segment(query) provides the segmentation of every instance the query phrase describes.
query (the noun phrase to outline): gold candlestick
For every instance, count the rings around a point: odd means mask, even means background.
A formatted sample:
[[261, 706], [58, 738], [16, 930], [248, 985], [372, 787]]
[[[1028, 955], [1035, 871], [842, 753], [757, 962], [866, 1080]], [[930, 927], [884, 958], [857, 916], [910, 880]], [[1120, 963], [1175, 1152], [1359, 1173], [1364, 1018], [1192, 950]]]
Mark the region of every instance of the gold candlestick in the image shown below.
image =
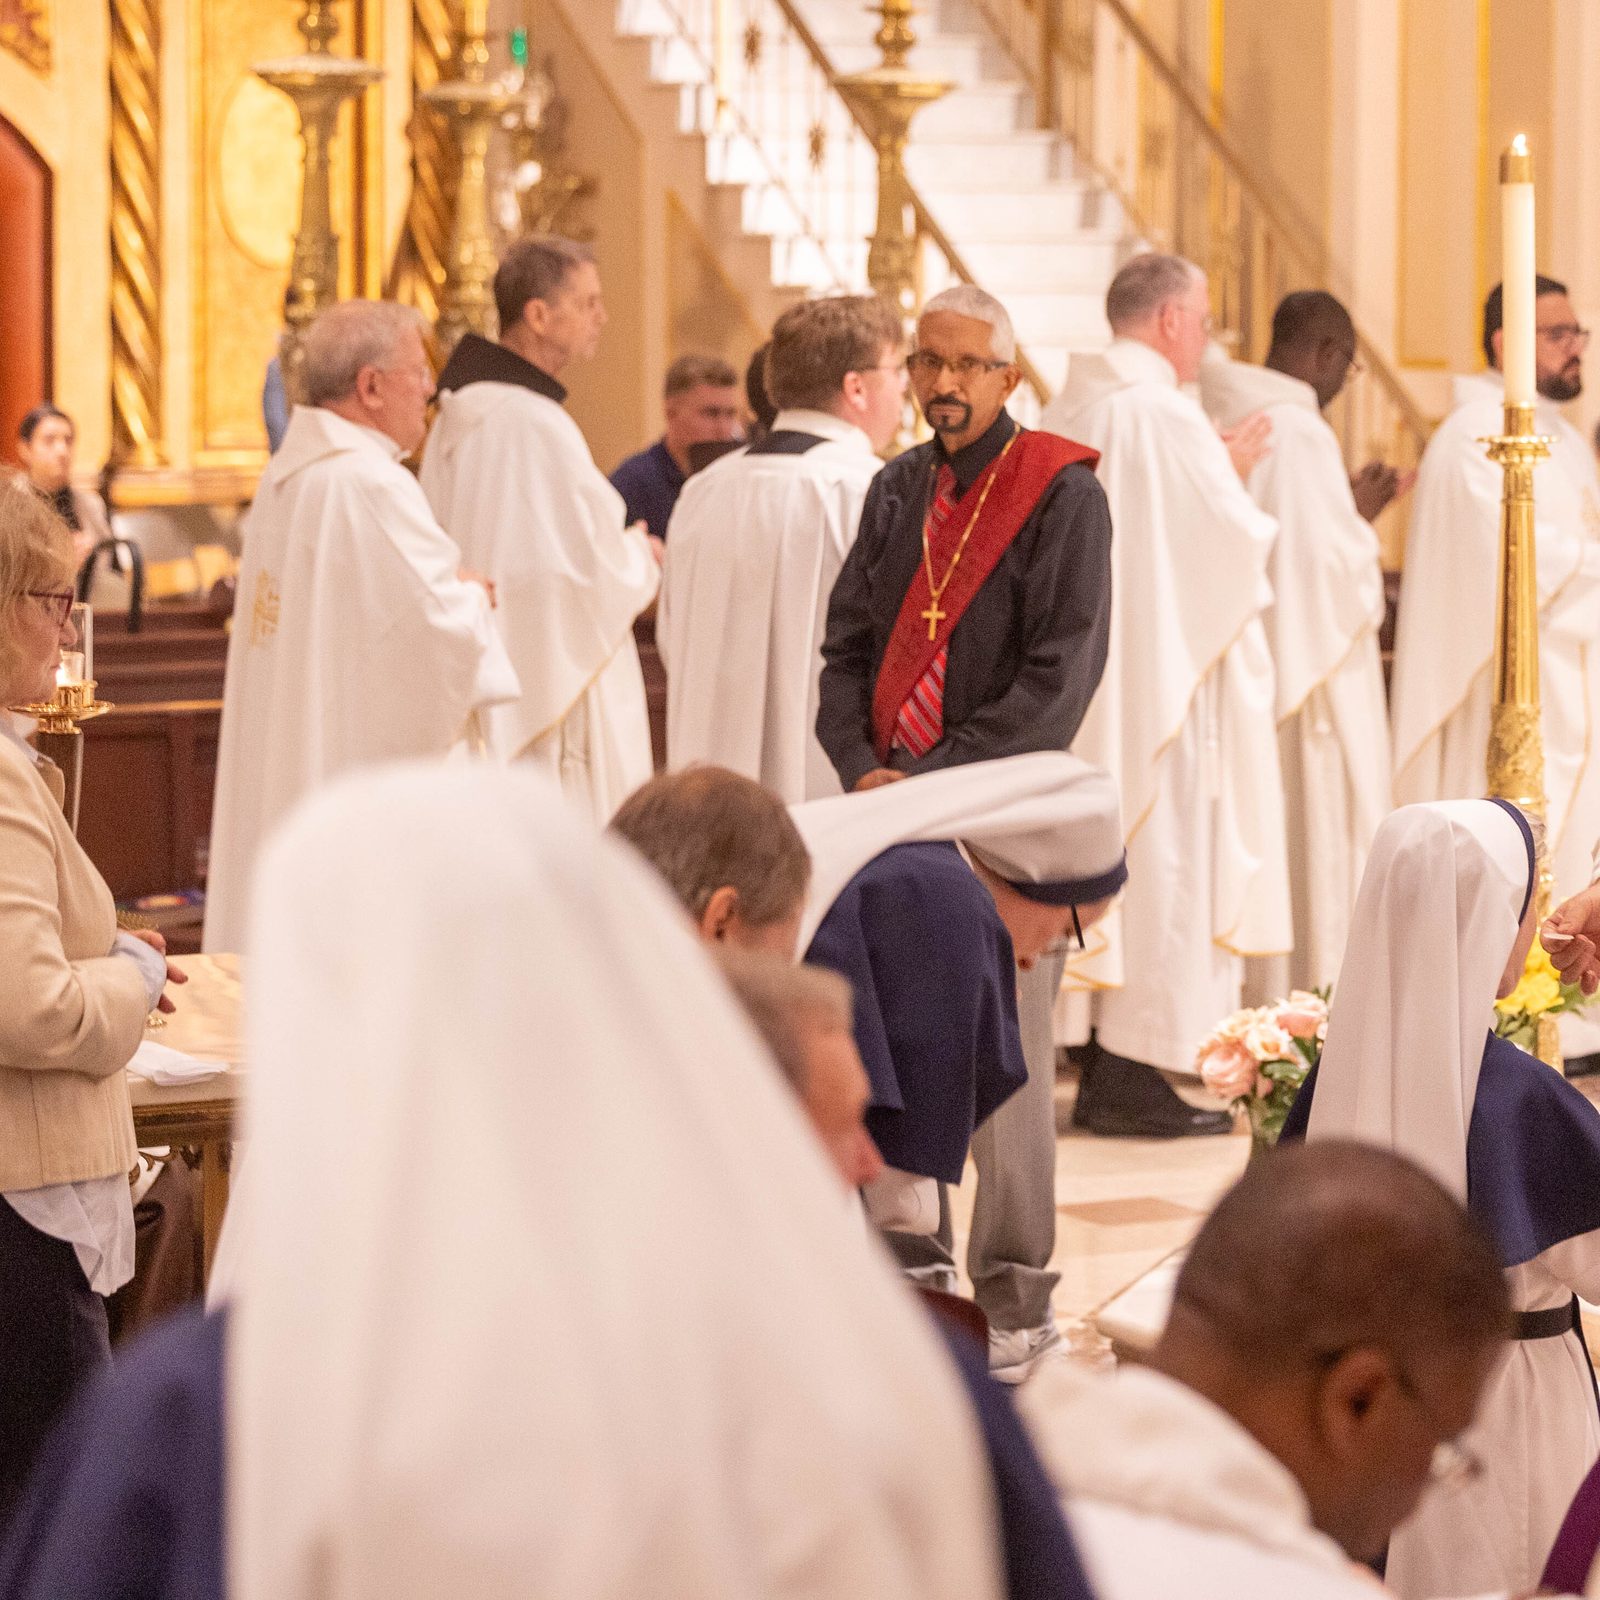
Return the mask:
[[835, 86], [867, 125], [878, 156], [877, 218], [868, 258], [868, 278], [875, 291], [895, 304], [908, 321], [917, 312], [916, 235], [910, 220], [912, 198], [904, 164], [911, 121], [919, 110], [943, 97], [953, 87], [950, 83], [918, 76], [906, 63], [915, 41], [912, 0], [879, 0], [881, 24], [874, 39], [883, 57], [877, 68], [835, 79]]
[[70, 828], [76, 834], [78, 824], [82, 774], [83, 738], [81, 723], [104, 714], [113, 707], [96, 699], [96, 684], [93, 678], [70, 682], [58, 682], [51, 700], [10, 707], [12, 711], [35, 719], [38, 725], [35, 742], [40, 754], [51, 760], [62, 773], [64, 786], [62, 806]]
[[[1503, 469], [1503, 489], [1497, 569], [1493, 701], [1486, 764], [1489, 796], [1506, 800], [1541, 820], [1546, 816], [1539, 663], [1538, 600], [1535, 531], [1534, 467], [1549, 455], [1551, 440], [1534, 432], [1534, 405], [1509, 403], [1504, 407], [1504, 434], [1483, 440], [1490, 459]], [[1541, 1059], [1559, 1068], [1561, 1060], [1558, 1029], [1554, 1018], [1541, 1018], [1536, 1051]], [[1547, 851], [1541, 856], [1536, 894], [1537, 916], [1542, 923], [1552, 907], [1552, 878]]]
[[441, 345], [447, 352], [467, 330], [491, 337], [496, 327], [491, 286], [496, 264], [487, 179], [488, 150], [494, 127], [519, 98], [517, 87], [488, 79], [489, 54], [486, 40], [487, 0], [470, 0], [465, 7], [461, 46], [458, 54], [460, 76], [429, 89], [420, 98], [448, 120], [460, 150], [460, 171], [437, 330]]
[[[1502, 435], [1483, 440], [1490, 459], [1503, 470], [1503, 487], [1497, 568], [1493, 698], [1486, 770], [1489, 796], [1507, 801], [1542, 821], [1546, 815], [1541, 715], [1534, 479], [1534, 468], [1550, 454], [1551, 439], [1536, 434], [1533, 399], [1507, 390]], [[1521, 136], [1501, 157], [1500, 176], [1505, 227], [1503, 232], [1504, 320], [1508, 331], [1518, 316], [1531, 331], [1534, 288], [1532, 186], [1532, 161]], [[1538, 1057], [1560, 1070], [1562, 1060], [1556, 1019], [1540, 1018], [1537, 1039]], [[1538, 864], [1536, 914], [1541, 923], [1551, 910], [1552, 877], [1546, 848]]]
[[331, 199], [331, 146], [341, 105], [384, 77], [382, 69], [359, 59], [334, 56], [329, 48], [339, 26], [330, 0], [308, 0], [297, 28], [307, 42], [304, 54], [259, 64], [252, 70], [264, 81], [288, 95], [297, 109], [304, 155], [300, 215], [293, 248], [287, 304], [289, 335], [282, 355], [285, 390], [292, 403], [299, 398], [300, 337], [314, 317], [337, 299], [339, 238], [333, 229]]

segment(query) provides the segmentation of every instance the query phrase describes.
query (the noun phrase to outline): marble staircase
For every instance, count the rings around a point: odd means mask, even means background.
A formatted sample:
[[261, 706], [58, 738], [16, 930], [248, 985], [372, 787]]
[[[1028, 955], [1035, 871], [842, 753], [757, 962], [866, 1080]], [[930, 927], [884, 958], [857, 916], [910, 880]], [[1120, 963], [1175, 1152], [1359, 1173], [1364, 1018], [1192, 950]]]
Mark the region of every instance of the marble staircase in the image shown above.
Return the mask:
[[[971, 0], [932, 0], [917, 18], [916, 69], [956, 85], [945, 99], [922, 112], [913, 127], [907, 166], [919, 195], [958, 260], [924, 247], [923, 286], [928, 294], [965, 273], [1008, 304], [1026, 357], [1050, 393], [1061, 384], [1072, 352], [1100, 348], [1108, 337], [1102, 306], [1105, 285], [1136, 242], [1122, 207], [1103, 181], [1079, 164], [1066, 140], [1035, 127], [1032, 93]], [[874, 154], [820, 71], [793, 60], [798, 48], [778, 6], [745, 1], [736, 76], [720, 107], [711, 83], [729, 62], [714, 60], [699, 7], [690, 0], [618, 0], [616, 30], [648, 51], [651, 82], [677, 91], [679, 130], [704, 141], [706, 172], [731, 236], [764, 243], [778, 294], [864, 287], [867, 238], [874, 226], [876, 185]], [[836, 72], [847, 73], [876, 64], [873, 22], [861, 0], [788, 0]], [[745, 59], [752, 38], [757, 60]]]

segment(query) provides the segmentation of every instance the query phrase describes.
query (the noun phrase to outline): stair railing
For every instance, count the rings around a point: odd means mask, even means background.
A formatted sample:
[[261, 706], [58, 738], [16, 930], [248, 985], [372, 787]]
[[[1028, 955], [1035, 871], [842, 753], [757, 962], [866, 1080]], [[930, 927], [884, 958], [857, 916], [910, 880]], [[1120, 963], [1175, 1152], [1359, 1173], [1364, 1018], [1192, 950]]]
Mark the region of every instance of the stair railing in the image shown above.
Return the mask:
[[[877, 155], [868, 131], [837, 90], [829, 56], [790, 0], [651, 0], [652, 9], [672, 23], [673, 36], [661, 47], [679, 52], [667, 69], [685, 94], [684, 126], [707, 137], [712, 178], [746, 184], [744, 224], [749, 231], [774, 237], [774, 282], [807, 288], [859, 292], [867, 287], [867, 253], [876, 218]], [[911, 205], [917, 238], [917, 302], [951, 285], [976, 281], [953, 243], [935, 221], [912, 184]], [[1050, 392], [1035, 368], [1019, 353], [1025, 381], [1013, 408], [1024, 422], [1033, 422]], [[863, 43], [871, 36], [863, 7]]]
[[[1083, 161], [1116, 189], [1141, 235], [1155, 248], [1180, 253], [1207, 271], [1217, 325], [1240, 359], [1260, 359], [1268, 346], [1272, 311], [1290, 289], [1326, 286], [1330, 277], [1327, 243], [1273, 198], [1245, 155], [1217, 124], [1211, 109], [1124, 0], [976, 0], [1034, 89], [1039, 125], [1062, 133]], [[1404, 468], [1414, 466], [1432, 429], [1383, 352], [1358, 329], [1357, 356], [1360, 367], [1329, 414], [1352, 467], [1376, 455]], [[1401, 528], [1383, 527], [1386, 558], [1398, 559]]]

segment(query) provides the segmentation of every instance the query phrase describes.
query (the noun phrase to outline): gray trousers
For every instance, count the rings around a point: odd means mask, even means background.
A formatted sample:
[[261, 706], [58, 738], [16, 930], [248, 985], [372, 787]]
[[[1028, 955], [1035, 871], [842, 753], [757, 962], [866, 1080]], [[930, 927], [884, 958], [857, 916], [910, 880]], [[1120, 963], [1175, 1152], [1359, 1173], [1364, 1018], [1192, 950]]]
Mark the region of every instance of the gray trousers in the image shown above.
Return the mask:
[[[1056, 1236], [1055, 1173], [1056, 1149], [1055, 1100], [1056, 1057], [1052, 1017], [1066, 956], [1043, 956], [1031, 971], [1017, 973], [1019, 1019], [1028, 1082], [975, 1131], [971, 1147], [978, 1180], [966, 1260], [976, 1299], [994, 1329], [1012, 1331], [1044, 1324], [1059, 1274], [1049, 1269]], [[934, 1235], [884, 1234], [902, 1268], [922, 1276], [955, 1269], [949, 1195], [941, 1183], [939, 1228]]]

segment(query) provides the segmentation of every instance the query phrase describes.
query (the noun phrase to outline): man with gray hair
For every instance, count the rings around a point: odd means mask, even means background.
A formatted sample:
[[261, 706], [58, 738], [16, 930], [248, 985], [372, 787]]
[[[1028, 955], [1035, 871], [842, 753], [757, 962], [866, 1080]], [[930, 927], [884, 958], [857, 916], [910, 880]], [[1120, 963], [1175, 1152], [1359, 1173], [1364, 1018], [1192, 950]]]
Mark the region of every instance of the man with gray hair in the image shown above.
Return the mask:
[[[1072, 742], [1105, 666], [1111, 610], [1111, 522], [1090, 449], [1016, 425], [1005, 405], [1021, 378], [1010, 319], [1001, 303], [973, 285], [939, 293], [922, 309], [908, 366], [916, 400], [935, 437], [884, 466], [865, 496], [858, 535], [829, 598], [816, 732], [846, 791], [872, 789], [910, 775], [1035, 751], [1064, 751]], [[1055, 1236], [1055, 1050], [1050, 1019], [1064, 959], [1052, 951], [1019, 977], [1017, 1003], [1027, 1068], [1026, 1084], [999, 1107], [973, 1146], [980, 1180], [968, 1261], [977, 1299], [991, 1325], [991, 1367], [1014, 1381], [1060, 1343], [1050, 1303], [1057, 1276], [1049, 1267]], [[897, 1239], [901, 1263], [935, 1287], [948, 1287], [955, 1269], [943, 1236]]]
[[1070, 1036], [1087, 1041], [1074, 1121], [1092, 1133], [1148, 1137], [1227, 1132], [1228, 1118], [1189, 1106], [1160, 1075], [1192, 1072], [1200, 1042], [1241, 1001], [1245, 956], [1286, 953], [1292, 941], [1272, 662], [1261, 617], [1272, 597], [1266, 571], [1278, 524], [1253, 502], [1242, 480], [1264, 446], [1259, 420], [1243, 422], [1230, 448], [1183, 386], [1197, 381], [1211, 326], [1206, 276], [1180, 257], [1150, 254], [1133, 257], [1115, 276], [1105, 302], [1114, 340], [1102, 357], [1073, 356], [1065, 389], [1045, 412], [1044, 425], [1096, 447], [1115, 525], [1113, 642], [1106, 674], [1073, 748], [1111, 773], [1121, 789], [1129, 856], [1130, 887], [1093, 950], [1068, 965]]
[[470, 333], [462, 337], [440, 377], [441, 403], [422, 464], [421, 483], [436, 512], [469, 561], [497, 584], [500, 628], [523, 688], [520, 698], [490, 714], [489, 745], [502, 760], [529, 759], [545, 767], [575, 803], [603, 826], [626, 796], [651, 776], [653, 764], [647, 704], [632, 624], [657, 596], [661, 545], [640, 526], [627, 527], [623, 496], [599, 473], [579, 426], [565, 411], [561, 375], [572, 363], [593, 358], [606, 318], [596, 260], [589, 246], [548, 234], [521, 239], [503, 255], [493, 281], [500, 333], [498, 344]]
[[302, 795], [344, 771], [382, 761], [436, 757], [480, 739], [479, 712], [517, 695], [519, 685], [494, 627], [490, 586], [461, 567], [460, 551], [436, 522], [415, 479], [400, 463], [422, 443], [433, 382], [418, 313], [398, 304], [357, 300], [334, 305], [313, 321], [302, 342], [304, 403], [293, 410], [283, 442], [264, 472], [247, 518], [225, 683], [205, 922], [206, 949], [235, 952], [243, 948], [253, 863], [263, 837]]

